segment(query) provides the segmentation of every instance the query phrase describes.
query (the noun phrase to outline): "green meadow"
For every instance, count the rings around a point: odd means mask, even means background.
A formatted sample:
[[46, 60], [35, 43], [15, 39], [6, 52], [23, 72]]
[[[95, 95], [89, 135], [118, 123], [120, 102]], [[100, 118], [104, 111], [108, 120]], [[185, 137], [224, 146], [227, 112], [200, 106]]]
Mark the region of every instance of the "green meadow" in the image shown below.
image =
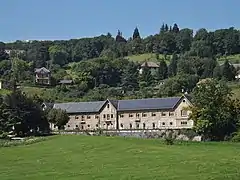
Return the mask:
[[157, 139], [145, 139], [114, 137], [68, 135], [50, 137], [48, 140], [29, 145], [23, 145], [12, 147], [4, 147], [0, 148], [0, 180], [7, 180], [73, 180], [77, 179], [86, 180], [94, 179], [109, 180], [131, 180], [129, 179], [158, 180], [174, 179], [181, 180], [213, 180], [240, 179], [240, 144], [208, 142], [204, 143], [198, 143], [194, 142], [190, 143], [176, 143], [170, 146]]

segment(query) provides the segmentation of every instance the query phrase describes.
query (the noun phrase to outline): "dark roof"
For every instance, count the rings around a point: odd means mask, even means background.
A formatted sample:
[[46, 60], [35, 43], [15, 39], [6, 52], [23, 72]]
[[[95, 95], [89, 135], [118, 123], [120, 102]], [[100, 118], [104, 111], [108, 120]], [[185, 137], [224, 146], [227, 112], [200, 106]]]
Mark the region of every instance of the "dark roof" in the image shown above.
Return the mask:
[[[183, 97], [169, 97], [167, 98], [154, 98], [144, 99], [124, 100], [107, 100], [118, 110], [116, 111], [120, 111], [149, 110], [159, 110], [170, 109], [174, 109], [175, 107], [182, 98]], [[65, 110], [69, 113], [84, 113], [95, 112], [99, 112], [104, 105], [107, 101], [96, 101], [94, 102], [82, 102], [62, 103], [58, 103], [54, 104], [53, 108]], [[187, 95], [186, 98], [188, 99]]]
[[73, 80], [60, 80], [59, 83], [62, 84], [69, 84], [73, 83]]
[[118, 100], [109, 100], [109, 101], [117, 110], [118, 106]]
[[95, 112], [99, 112], [102, 107], [105, 103], [107, 101], [96, 101], [94, 102], [79, 102], [63, 103], [58, 103], [54, 104], [53, 108], [58, 109], [66, 110], [67, 113], [84, 113]]
[[35, 73], [50, 73], [50, 72], [47, 68], [43, 67], [41, 68], [39, 68], [35, 69]]
[[181, 97], [172, 97], [168, 98], [156, 98], [144, 99], [126, 100], [119, 100], [118, 103], [118, 111], [133, 110], [138, 110], [163, 109], [173, 109], [177, 104], [180, 101]]

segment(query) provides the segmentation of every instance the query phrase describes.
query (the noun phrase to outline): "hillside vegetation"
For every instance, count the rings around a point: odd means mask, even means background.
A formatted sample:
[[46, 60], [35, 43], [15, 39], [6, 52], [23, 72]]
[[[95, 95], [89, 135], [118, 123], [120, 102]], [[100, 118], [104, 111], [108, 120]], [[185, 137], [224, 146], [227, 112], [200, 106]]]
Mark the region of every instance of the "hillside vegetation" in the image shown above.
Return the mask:
[[79, 136], [58, 136], [49, 140], [30, 145], [7, 148], [0, 148], [0, 160], [1, 158], [0, 170], [1, 180], [17, 179], [32, 180], [49, 180], [56, 179], [60, 180], [79, 179], [86, 180], [95, 179], [106, 179], [110, 180], [123, 179], [140, 179], [144, 180], [149, 179], [155, 179], [162, 180], [171, 179], [186, 180], [199, 179], [204, 180], [215, 179], [220, 180], [231, 179], [236, 180], [240, 179], [240, 173], [239, 169], [240, 163], [240, 151], [239, 153], [240, 144], [222, 143], [192, 143], [176, 144], [172, 146], [168, 146], [157, 140], [138, 139], [115, 137], [101, 137]]

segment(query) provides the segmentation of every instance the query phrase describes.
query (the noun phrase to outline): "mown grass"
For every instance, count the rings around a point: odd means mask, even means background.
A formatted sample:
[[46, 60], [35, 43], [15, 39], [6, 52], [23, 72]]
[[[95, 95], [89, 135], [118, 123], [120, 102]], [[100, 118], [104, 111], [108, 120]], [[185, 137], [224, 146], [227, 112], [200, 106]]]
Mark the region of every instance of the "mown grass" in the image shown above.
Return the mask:
[[1, 180], [28, 180], [33, 179], [38, 180], [53, 180], [51, 179], [65, 180], [82, 179], [80, 180], [91, 179], [113, 180], [120, 179], [153, 179], [164, 180], [168, 179], [189, 180], [195, 179], [204, 180], [214, 179], [218, 180], [235, 179], [240, 179], [240, 144], [224, 143], [193, 143], [181, 144], [170, 146], [165, 145], [158, 140], [154, 140], [114, 137], [110, 137], [66, 135], [67, 136], [56, 136], [46, 141], [31, 145], [3, 148], [0, 149], [0, 174]]
[[222, 62], [223, 64], [226, 59], [230, 62], [234, 64], [239, 64], [240, 62], [240, 54], [236, 54], [236, 55], [223, 56], [219, 58], [218, 59], [218, 60], [221, 65]]
[[[128, 59], [128, 60], [140, 63], [142, 63], [145, 61], [160, 62], [159, 61], [156, 57], [156, 54], [152, 53], [148, 53], [144, 54], [141, 54], [137, 55], [127, 56], [126, 59]], [[168, 63], [171, 58], [170, 54], [169, 56], [168, 54], [166, 57], [162, 54], [159, 54], [159, 59], [163, 59], [167, 61]]]

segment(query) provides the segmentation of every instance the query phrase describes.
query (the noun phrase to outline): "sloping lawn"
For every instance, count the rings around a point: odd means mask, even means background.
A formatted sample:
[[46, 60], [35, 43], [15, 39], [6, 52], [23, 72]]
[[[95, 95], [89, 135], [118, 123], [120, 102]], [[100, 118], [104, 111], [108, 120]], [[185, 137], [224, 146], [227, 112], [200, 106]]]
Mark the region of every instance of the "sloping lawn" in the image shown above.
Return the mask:
[[231, 179], [240, 180], [240, 144], [222, 143], [200, 143], [176, 144], [172, 146], [168, 146], [162, 143], [158, 140], [149, 140], [128, 138], [114, 137], [80, 136], [68, 135], [70, 136], [57, 136], [45, 141], [30, 145], [4, 148], [0, 148], [0, 179], [3, 180], [68, 180], [103, 179], [101, 180], [136, 179], [150, 180], [157, 179], [164, 180], [168, 179], [187, 180], [207, 180], [211, 179], [222, 180]]

